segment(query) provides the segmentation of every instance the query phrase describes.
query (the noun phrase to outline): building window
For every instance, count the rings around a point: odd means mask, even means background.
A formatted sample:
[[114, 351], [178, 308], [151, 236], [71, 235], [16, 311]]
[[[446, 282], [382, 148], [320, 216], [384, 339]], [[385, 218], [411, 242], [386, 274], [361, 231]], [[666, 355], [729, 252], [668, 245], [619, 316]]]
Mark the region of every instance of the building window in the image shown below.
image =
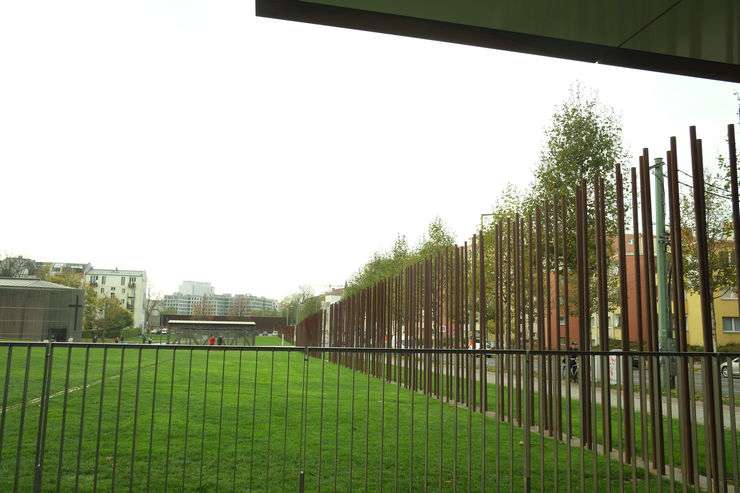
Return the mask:
[[613, 323], [613, 327], [615, 328], [620, 328], [621, 318], [619, 314], [614, 314], [613, 317], [614, 318]]
[[101, 293], [104, 293], [105, 291], [105, 289], [101, 287], [100, 290]]
[[103, 285], [105, 285], [106, 281], [106, 276], [102, 276], [101, 283]]
[[126, 279], [125, 277], [121, 277], [121, 285], [125, 285], [125, 281]]
[[723, 331], [730, 333], [740, 333], [740, 318], [736, 317], [723, 317], [722, 321], [723, 323]]
[[115, 287], [111, 287], [111, 291], [112, 293], [115, 292], [116, 287], [115, 289]]
[[632, 238], [629, 238], [627, 241], [627, 242], [629, 245], [633, 245], [634, 241]]
[[561, 325], [565, 325], [565, 317], [563, 316], [562, 315], [559, 319], [559, 324]]

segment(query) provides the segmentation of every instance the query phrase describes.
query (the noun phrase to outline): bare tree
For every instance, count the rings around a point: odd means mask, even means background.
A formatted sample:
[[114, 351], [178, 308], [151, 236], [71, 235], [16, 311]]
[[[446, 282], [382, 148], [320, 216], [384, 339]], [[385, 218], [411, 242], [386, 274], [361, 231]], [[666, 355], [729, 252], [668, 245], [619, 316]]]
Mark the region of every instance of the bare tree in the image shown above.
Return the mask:
[[148, 326], [150, 317], [156, 312], [160, 313], [164, 308], [164, 303], [162, 297], [162, 293], [153, 289], [150, 285], [147, 289], [147, 298], [145, 310], [145, 320]]
[[0, 277], [21, 278], [31, 275], [35, 270], [36, 262], [32, 260], [19, 255], [12, 257], [7, 255], [4, 259], [0, 260]]
[[251, 304], [249, 300], [246, 296], [242, 295], [236, 295], [228, 310], [228, 316], [235, 317], [246, 317], [252, 315], [252, 309]]
[[215, 306], [211, 300], [209, 299], [208, 295], [204, 295], [201, 299], [200, 302], [195, 305], [193, 309], [193, 316], [195, 319], [206, 320], [211, 317], [215, 316]]

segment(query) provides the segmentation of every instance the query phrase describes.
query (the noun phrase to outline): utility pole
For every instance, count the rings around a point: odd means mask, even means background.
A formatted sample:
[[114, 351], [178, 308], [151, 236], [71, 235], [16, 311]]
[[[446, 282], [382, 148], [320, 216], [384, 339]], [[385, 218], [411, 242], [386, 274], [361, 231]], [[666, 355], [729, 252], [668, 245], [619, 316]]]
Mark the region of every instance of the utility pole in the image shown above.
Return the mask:
[[[658, 308], [659, 351], [670, 351], [674, 348], [669, 338], [670, 315], [669, 311], [668, 300], [667, 247], [669, 243], [665, 225], [665, 199], [663, 167], [664, 163], [662, 158], [656, 158], [653, 170], [655, 181], [656, 215], [656, 231], [657, 247], [656, 251], [657, 263], [657, 284]], [[666, 372], [665, 365], [661, 365], [661, 371]], [[662, 376], [662, 380], [665, 381], [665, 372]]]

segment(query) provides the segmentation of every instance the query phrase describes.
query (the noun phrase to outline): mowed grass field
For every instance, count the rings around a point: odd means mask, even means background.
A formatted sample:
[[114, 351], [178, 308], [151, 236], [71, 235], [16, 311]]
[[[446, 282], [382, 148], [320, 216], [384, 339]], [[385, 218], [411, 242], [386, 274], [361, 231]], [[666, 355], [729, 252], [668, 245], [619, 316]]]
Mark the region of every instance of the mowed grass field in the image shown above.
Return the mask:
[[[423, 491], [426, 487], [438, 491], [497, 489], [520, 491], [525, 487], [524, 432], [486, 417], [484, 427], [481, 415], [437, 400], [289, 348], [274, 351], [265, 347], [240, 350], [224, 347], [190, 349], [173, 346], [128, 347], [124, 345], [55, 346], [51, 360], [48, 408], [44, 436], [38, 434], [40, 418], [45, 346], [0, 346], [0, 398], [6, 407], [0, 418], [0, 491], [31, 491], [35, 473], [43, 491], [131, 490], [136, 491], [297, 491], [303, 469], [306, 491], [395, 490]], [[531, 487], [566, 488], [568, 446], [551, 440], [531, 433]], [[606, 486], [606, 480], [618, 488], [620, 477], [630, 485], [632, 468], [612, 460], [607, 478], [606, 460], [580, 448], [571, 448], [571, 485], [576, 489]], [[38, 440], [44, 440], [43, 457], [35, 458]], [[267, 337], [257, 343], [280, 345], [280, 339]], [[636, 475], [642, 485], [646, 476], [640, 468]], [[581, 479], [581, 453], [585, 462]]]

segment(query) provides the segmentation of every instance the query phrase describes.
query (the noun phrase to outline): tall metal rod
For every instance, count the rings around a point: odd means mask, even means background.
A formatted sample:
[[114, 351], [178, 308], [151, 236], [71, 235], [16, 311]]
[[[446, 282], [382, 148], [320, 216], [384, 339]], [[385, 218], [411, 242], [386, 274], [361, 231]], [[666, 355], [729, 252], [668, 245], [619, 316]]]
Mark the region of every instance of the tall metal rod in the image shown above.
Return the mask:
[[[634, 282], [636, 305], [636, 321], [638, 348], [639, 351], [644, 351], [643, 308], [644, 301], [642, 290], [641, 270], [640, 257], [645, 254], [644, 248], [640, 248], [640, 236], [639, 231], [640, 217], [637, 198], [638, 194], [637, 176], [636, 169], [632, 166], [631, 171], [632, 205], [633, 217], [633, 228], [634, 260], [635, 278]], [[644, 378], [646, 358], [640, 356], [638, 368], [640, 392], [639, 396], [640, 402], [640, 421], [642, 433], [641, 434], [642, 440], [641, 445], [643, 462], [647, 464], [649, 456], [646, 426], [645, 424], [647, 417], [645, 397], [645, 376]], [[647, 486], [649, 483], [649, 472], [645, 467], [645, 481]]]
[[[643, 154], [640, 161], [640, 187], [642, 207], [641, 209], [643, 226], [643, 235], [642, 240], [643, 248], [644, 286], [646, 297], [647, 340], [649, 351], [655, 351], [657, 346], [656, 342], [657, 312], [653, 307], [655, 299], [655, 272], [653, 268], [652, 255], [653, 232], [652, 223], [652, 209], [650, 199], [649, 175], [648, 171], [649, 165], [648, 149], [643, 149]], [[653, 357], [649, 357], [648, 373], [649, 391], [650, 438], [653, 452], [652, 457], [652, 468], [658, 470], [660, 462], [660, 452], [658, 446], [658, 427], [663, 419], [657, 414], [658, 408], [656, 402], [659, 391], [655, 378], [656, 372], [656, 361]]]
[[[701, 316], [703, 331], [703, 340], [705, 351], [714, 351], [711, 317], [712, 295], [709, 276], [707, 235], [704, 174], [699, 145], [696, 136], [696, 129], [692, 126], [690, 132], [693, 183], [694, 189], [694, 204], [696, 227], [696, 235], [701, 307]], [[706, 380], [705, 397], [709, 422], [709, 441], [712, 487], [713, 491], [719, 491], [719, 472], [717, 450], [717, 430], [714, 385], [714, 374], [710, 357], [705, 357]]]
[[[550, 222], [551, 218], [549, 201], [544, 201], [544, 252], [545, 282], [544, 305], [544, 347], [547, 349], [553, 349], [552, 337], [551, 284], [551, 265], [550, 256], [551, 226]], [[547, 354], [544, 359], [544, 364], [543, 373], [540, 377], [545, 379], [545, 395], [546, 419], [548, 435], [553, 437], [553, 382], [551, 368], [552, 355]]]
[[[561, 343], [562, 336], [560, 318], [561, 309], [560, 298], [560, 256], [559, 251], [560, 247], [559, 240], [559, 225], [558, 223], [559, 211], [558, 201], [557, 196], [553, 198], [553, 250], [554, 291], [553, 300], [555, 305], [554, 310], [555, 338], [555, 349], [562, 350]], [[558, 361], [554, 366], [556, 387], [556, 427], [558, 440], [562, 440], [562, 436], [563, 432], [562, 427], [562, 388], [561, 383], [563, 376], [561, 370], [561, 366]], [[562, 358], [559, 354], [558, 359]]]
[[[668, 164], [668, 193], [669, 199], [671, 252], [674, 283], [674, 308], [677, 348], [680, 353], [687, 351], [684, 286], [683, 256], [681, 218], [677, 158], [677, 143], [675, 137], [671, 137], [670, 142], [671, 149]], [[689, 370], [686, 358], [682, 357], [677, 360], [679, 383], [679, 397], [681, 430], [682, 470], [688, 484], [695, 484], [695, 477], [692, 458], [693, 454], [693, 444], [691, 438], [691, 425], [688, 391]]]
[[632, 414], [633, 400], [630, 395], [629, 383], [632, 377], [632, 365], [631, 358], [627, 353], [630, 349], [630, 325], [629, 318], [630, 312], [628, 294], [625, 231], [625, 220], [623, 186], [623, 179], [620, 164], [616, 163], [615, 168], [616, 198], [617, 212], [617, 230], [620, 296], [620, 311], [622, 347], [623, 355], [621, 366], [622, 374], [622, 387], [624, 407], [624, 418], [620, 420], [623, 428], [625, 460], [628, 464], [632, 462], [633, 418]]

